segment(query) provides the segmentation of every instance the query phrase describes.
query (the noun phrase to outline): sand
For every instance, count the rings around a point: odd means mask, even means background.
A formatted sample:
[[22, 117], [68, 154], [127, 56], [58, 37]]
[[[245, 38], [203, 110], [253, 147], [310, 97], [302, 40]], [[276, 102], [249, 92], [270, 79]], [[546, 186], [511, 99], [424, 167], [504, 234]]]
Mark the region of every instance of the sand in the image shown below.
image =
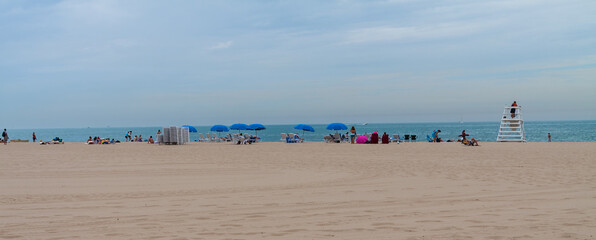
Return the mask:
[[481, 143], [481, 147], [467, 147], [457, 143], [430, 143], [420, 142], [385, 145], [364, 145], [309, 143], [300, 144], [264, 143], [242, 146], [223, 143], [194, 143], [182, 146], [161, 146], [138, 143], [126, 143], [115, 145], [87, 145], [80, 143], [44, 146], [31, 143], [14, 143], [0, 146], [0, 239], [596, 239], [596, 143]]

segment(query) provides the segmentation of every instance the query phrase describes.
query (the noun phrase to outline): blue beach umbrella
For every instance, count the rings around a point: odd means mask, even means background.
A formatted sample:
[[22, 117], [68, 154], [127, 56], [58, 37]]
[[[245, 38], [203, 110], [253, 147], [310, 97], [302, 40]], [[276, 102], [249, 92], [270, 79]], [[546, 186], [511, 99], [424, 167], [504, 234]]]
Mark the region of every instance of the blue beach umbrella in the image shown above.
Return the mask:
[[325, 128], [329, 130], [335, 130], [337, 134], [339, 130], [347, 130], [347, 126], [345, 124], [341, 123], [332, 123], [330, 124]]
[[182, 127], [187, 127], [189, 130], [189, 132], [197, 132], [197, 129], [195, 127], [188, 125], [182, 125]]
[[221, 132], [228, 132], [229, 130], [227, 126], [223, 125], [215, 125], [211, 127], [210, 131]]
[[315, 132], [314, 128], [312, 126], [305, 124], [299, 124], [295, 126], [294, 125], [294, 129], [306, 131]]
[[213, 131], [218, 132], [218, 137], [220, 137], [220, 132], [228, 132], [229, 130], [227, 126], [223, 125], [215, 125], [211, 127], [210, 131]]
[[303, 135], [302, 140], [304, 140], [304, 132], [307, 131], [311, 132], [315, 132], [314, 128], [312, 126], [304, 124], [299, 124], [295, 126], [294, 125], [294, 129], [301, 130], [303, 131]]
[[264, 125], [260, 124], [253, 124], [249, 125], [246, 129], [251, 130], [264, 130], [267, 128]]
[[252, 124], [247, 127], [247, 130], [253, 130], [255, 131], [255, 135], [257, 135], [256, 131], [264, 130], [267, 128], [264, 125], [260, 124]]
[[335, 131], [342, 130], [347, 130], [347, 126], [345, 124], [341, 123], [333, 123], [329, 124], [326, 128], [326, 129], [331, 130], [337, 130]]
[[240, 133], [240, 130], [245, 130], [249, 127], [247, 126], [249, 125], [241, 123], [237, 123], [230, 126], [231, 131], [232, 130], [239, 130]]

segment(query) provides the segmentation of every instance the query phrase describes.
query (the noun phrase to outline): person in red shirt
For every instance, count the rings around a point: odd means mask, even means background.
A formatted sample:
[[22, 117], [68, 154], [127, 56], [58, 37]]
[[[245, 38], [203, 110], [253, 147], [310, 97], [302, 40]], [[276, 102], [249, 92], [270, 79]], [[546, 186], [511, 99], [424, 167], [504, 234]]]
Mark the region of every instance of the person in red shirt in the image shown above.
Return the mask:
[[[515, 118], [516, 114], [515, 115], [516, 110], [515, 108], [511, 108], [510, 114], [511, 112], [511, 118]], [[516, 102], [517, 101], [514, 101], [511, 106], [512, 107], [516, 107], [518, 106]]]

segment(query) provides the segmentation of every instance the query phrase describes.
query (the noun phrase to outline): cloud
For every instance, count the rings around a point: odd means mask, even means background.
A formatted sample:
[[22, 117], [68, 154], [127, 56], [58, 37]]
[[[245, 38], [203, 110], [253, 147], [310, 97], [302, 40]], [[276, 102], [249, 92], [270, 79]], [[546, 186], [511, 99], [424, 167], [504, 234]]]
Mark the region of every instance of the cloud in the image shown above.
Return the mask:
[[225, 49], [231, 47], [233, 45], [233, 41], [225, 41], [227, 42], [222, 42], [218, 43], [215, 45], [209, 48], [210, 49]]
[[433, 25], [423, 26], [396, 27], [384, 26], [361, 28], [348, 31], [344, 43], [350, 44], [361, 43], [385, 41], [400, 41], [423, 40], [427, 40], [458, 37], [462, 37], [480, 32], [494, 24], [482, 23], [449, 22], [451, 23], [442, 23]]

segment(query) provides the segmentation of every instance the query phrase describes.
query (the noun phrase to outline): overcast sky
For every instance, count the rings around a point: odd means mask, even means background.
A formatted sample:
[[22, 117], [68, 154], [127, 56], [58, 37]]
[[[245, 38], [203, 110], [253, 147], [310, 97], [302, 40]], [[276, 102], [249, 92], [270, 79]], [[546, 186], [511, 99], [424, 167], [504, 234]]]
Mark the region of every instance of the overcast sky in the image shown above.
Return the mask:
[[350, 122], [423, 122], [498, 121], [505, 105], [515, 100], [522, 106], [525, 120], [596, 120], [596, 0], [569, 0], [427, 1], [392, 0], [382, 1], [133, 1], [36, 1], [0, 1], [0, 128], [42, 128], [69, 127], [201, 125], [260, 122], [265, 124]]

